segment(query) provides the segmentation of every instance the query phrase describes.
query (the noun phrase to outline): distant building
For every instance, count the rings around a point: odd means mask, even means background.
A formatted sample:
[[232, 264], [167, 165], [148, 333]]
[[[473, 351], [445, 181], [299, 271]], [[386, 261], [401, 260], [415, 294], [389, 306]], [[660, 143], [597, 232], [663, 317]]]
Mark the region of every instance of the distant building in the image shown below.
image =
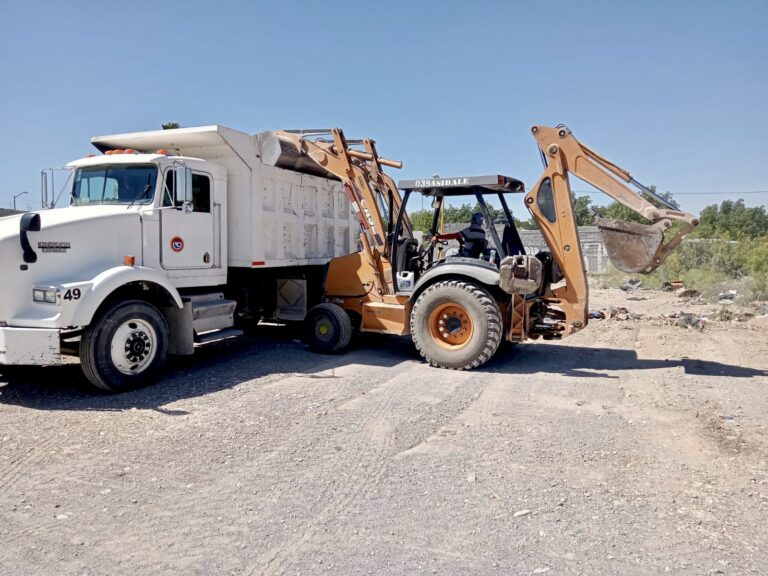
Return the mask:
[[11, 209], [0, 208], [0, 218], [16, 214], [22, 213], [22, 211], [15, 210]]

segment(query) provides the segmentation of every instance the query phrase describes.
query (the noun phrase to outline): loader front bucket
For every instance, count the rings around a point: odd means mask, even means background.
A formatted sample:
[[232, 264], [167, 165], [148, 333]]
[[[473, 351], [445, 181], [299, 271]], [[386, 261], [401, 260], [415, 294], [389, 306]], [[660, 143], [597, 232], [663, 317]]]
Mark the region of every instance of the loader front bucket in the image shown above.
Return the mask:
[[662, 262], [656, 254], [664, 239], [661, 227], [657, 224], [649, 225], [625, 221], [597, 218], [596, 223], [600, 231], [611, 262], [620, 270], [629, 273], [635, 273], [640, 272], [649, 273]]

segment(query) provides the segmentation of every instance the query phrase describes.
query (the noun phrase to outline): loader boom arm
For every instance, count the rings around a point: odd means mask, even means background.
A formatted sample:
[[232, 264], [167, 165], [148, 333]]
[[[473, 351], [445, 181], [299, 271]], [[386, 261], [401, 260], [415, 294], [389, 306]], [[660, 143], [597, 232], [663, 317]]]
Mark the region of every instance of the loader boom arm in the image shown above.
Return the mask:
[[[332, 142], [308, 139], [302, 132], [277, 131], [278, 137], [292, 144], [298, 153], [311, 159], [320, 167], [340, 179], [358, 217], [361, 227], [360, 237], [365, 255], [374, 272], [375, 284], [374, 289], [379, 296], [389, 293], [391, 288], [386, 280], [386, 266], [384, 260], [389, 258], [391, 249], [391, 230], [393, 215], [399, 213], [402, 200], [394, 180], [381, 169], [382, 165], [402, 169], [402, 162], [386, 159], [379, 156], [374, 141], [370, 139], [348, 141], [340, 128], [334, 128], [327, 132], [332, 136]], [[409, 238], [412, 234], [412, 225], [406, 214], [402, 229]], [[352, 145], [362, 145], [365, 151], [356, 149]]]

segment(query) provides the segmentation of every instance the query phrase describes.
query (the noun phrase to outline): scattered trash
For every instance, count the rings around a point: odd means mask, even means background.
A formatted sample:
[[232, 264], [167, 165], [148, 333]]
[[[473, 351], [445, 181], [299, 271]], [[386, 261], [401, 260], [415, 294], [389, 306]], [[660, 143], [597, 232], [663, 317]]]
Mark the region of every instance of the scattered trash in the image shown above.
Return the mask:
[[684, 288], [684, 287], [677, 290], [676, 293], [677, 297], [683, 299], [690, 299], [697, 298], [701, 296], [701, 292], [697, 290], [690, 288]]
[[678, 280], [670, 282], [664, 282], [661, 286], [661, 290], [669, 292], [680, 290], [685, 288], [683, 281]]
[[638, 279], [628, 279], [625, 283], [620, 286], [621, 290], [628, 292], [634, 291], [638, 289], [642, 286], [642, 281]]
[[515, 518], [523, 517], [528, 515], [532, 512], [530, 510], [524, 509], [525, 510], [521, 510], [514, 513], [513, 516]]
[[[676, 315], [677, 319], [677, 325], [686, 328], [694, 328], [703, 331], [706, 322], [705, 318], [699, 316], [695, 314], [682, 312]], [[670, 317], [674, 317], [671, 314]]]
[[627, 296], [626, 299], [632, 301], [643, 301], [648, 300], [651, 298], [647, 296], [634, 295], [630, 295], [632, 296]]
[[625, 307], [611, 307], [608, 312], [608, 317], [611, 318], [624, 321], [625, 320], [632, 320], [640, 318], [640, 315], [634, 314]]
[[600, 320], [605, 319], [605, 315], [602, 311], [598, 310], [594, 310], [589, 312], [588, 317], [589, 319], [593, 319]]
[[723, 292], [718, 295], [718, 301], [720, 304], [724, 304], [728, 305], [733, 303], [737, 294], [736, 290], [731, 289]]

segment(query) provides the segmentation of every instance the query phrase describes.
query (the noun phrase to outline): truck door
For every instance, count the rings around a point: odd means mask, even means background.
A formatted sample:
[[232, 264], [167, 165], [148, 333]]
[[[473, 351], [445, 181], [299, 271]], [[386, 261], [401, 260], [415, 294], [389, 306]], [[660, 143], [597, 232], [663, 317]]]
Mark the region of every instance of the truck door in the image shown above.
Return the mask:
[[[172, 193], [163, 194], [163, 210], [160, 210], [161, 218], [161, 261], [164, 269], [205, 269], [213, 267], [214, 242], [213, 201], [213, 179], [210, 174], [200, 171], [185, 169], [181, 171], [167, 170], [165, 177], [166, 190]], [[186, 173], [185, 186], [178, 188], [185, 190], [185, 195], [180, 197], [175, 186], [176, 175]]]

